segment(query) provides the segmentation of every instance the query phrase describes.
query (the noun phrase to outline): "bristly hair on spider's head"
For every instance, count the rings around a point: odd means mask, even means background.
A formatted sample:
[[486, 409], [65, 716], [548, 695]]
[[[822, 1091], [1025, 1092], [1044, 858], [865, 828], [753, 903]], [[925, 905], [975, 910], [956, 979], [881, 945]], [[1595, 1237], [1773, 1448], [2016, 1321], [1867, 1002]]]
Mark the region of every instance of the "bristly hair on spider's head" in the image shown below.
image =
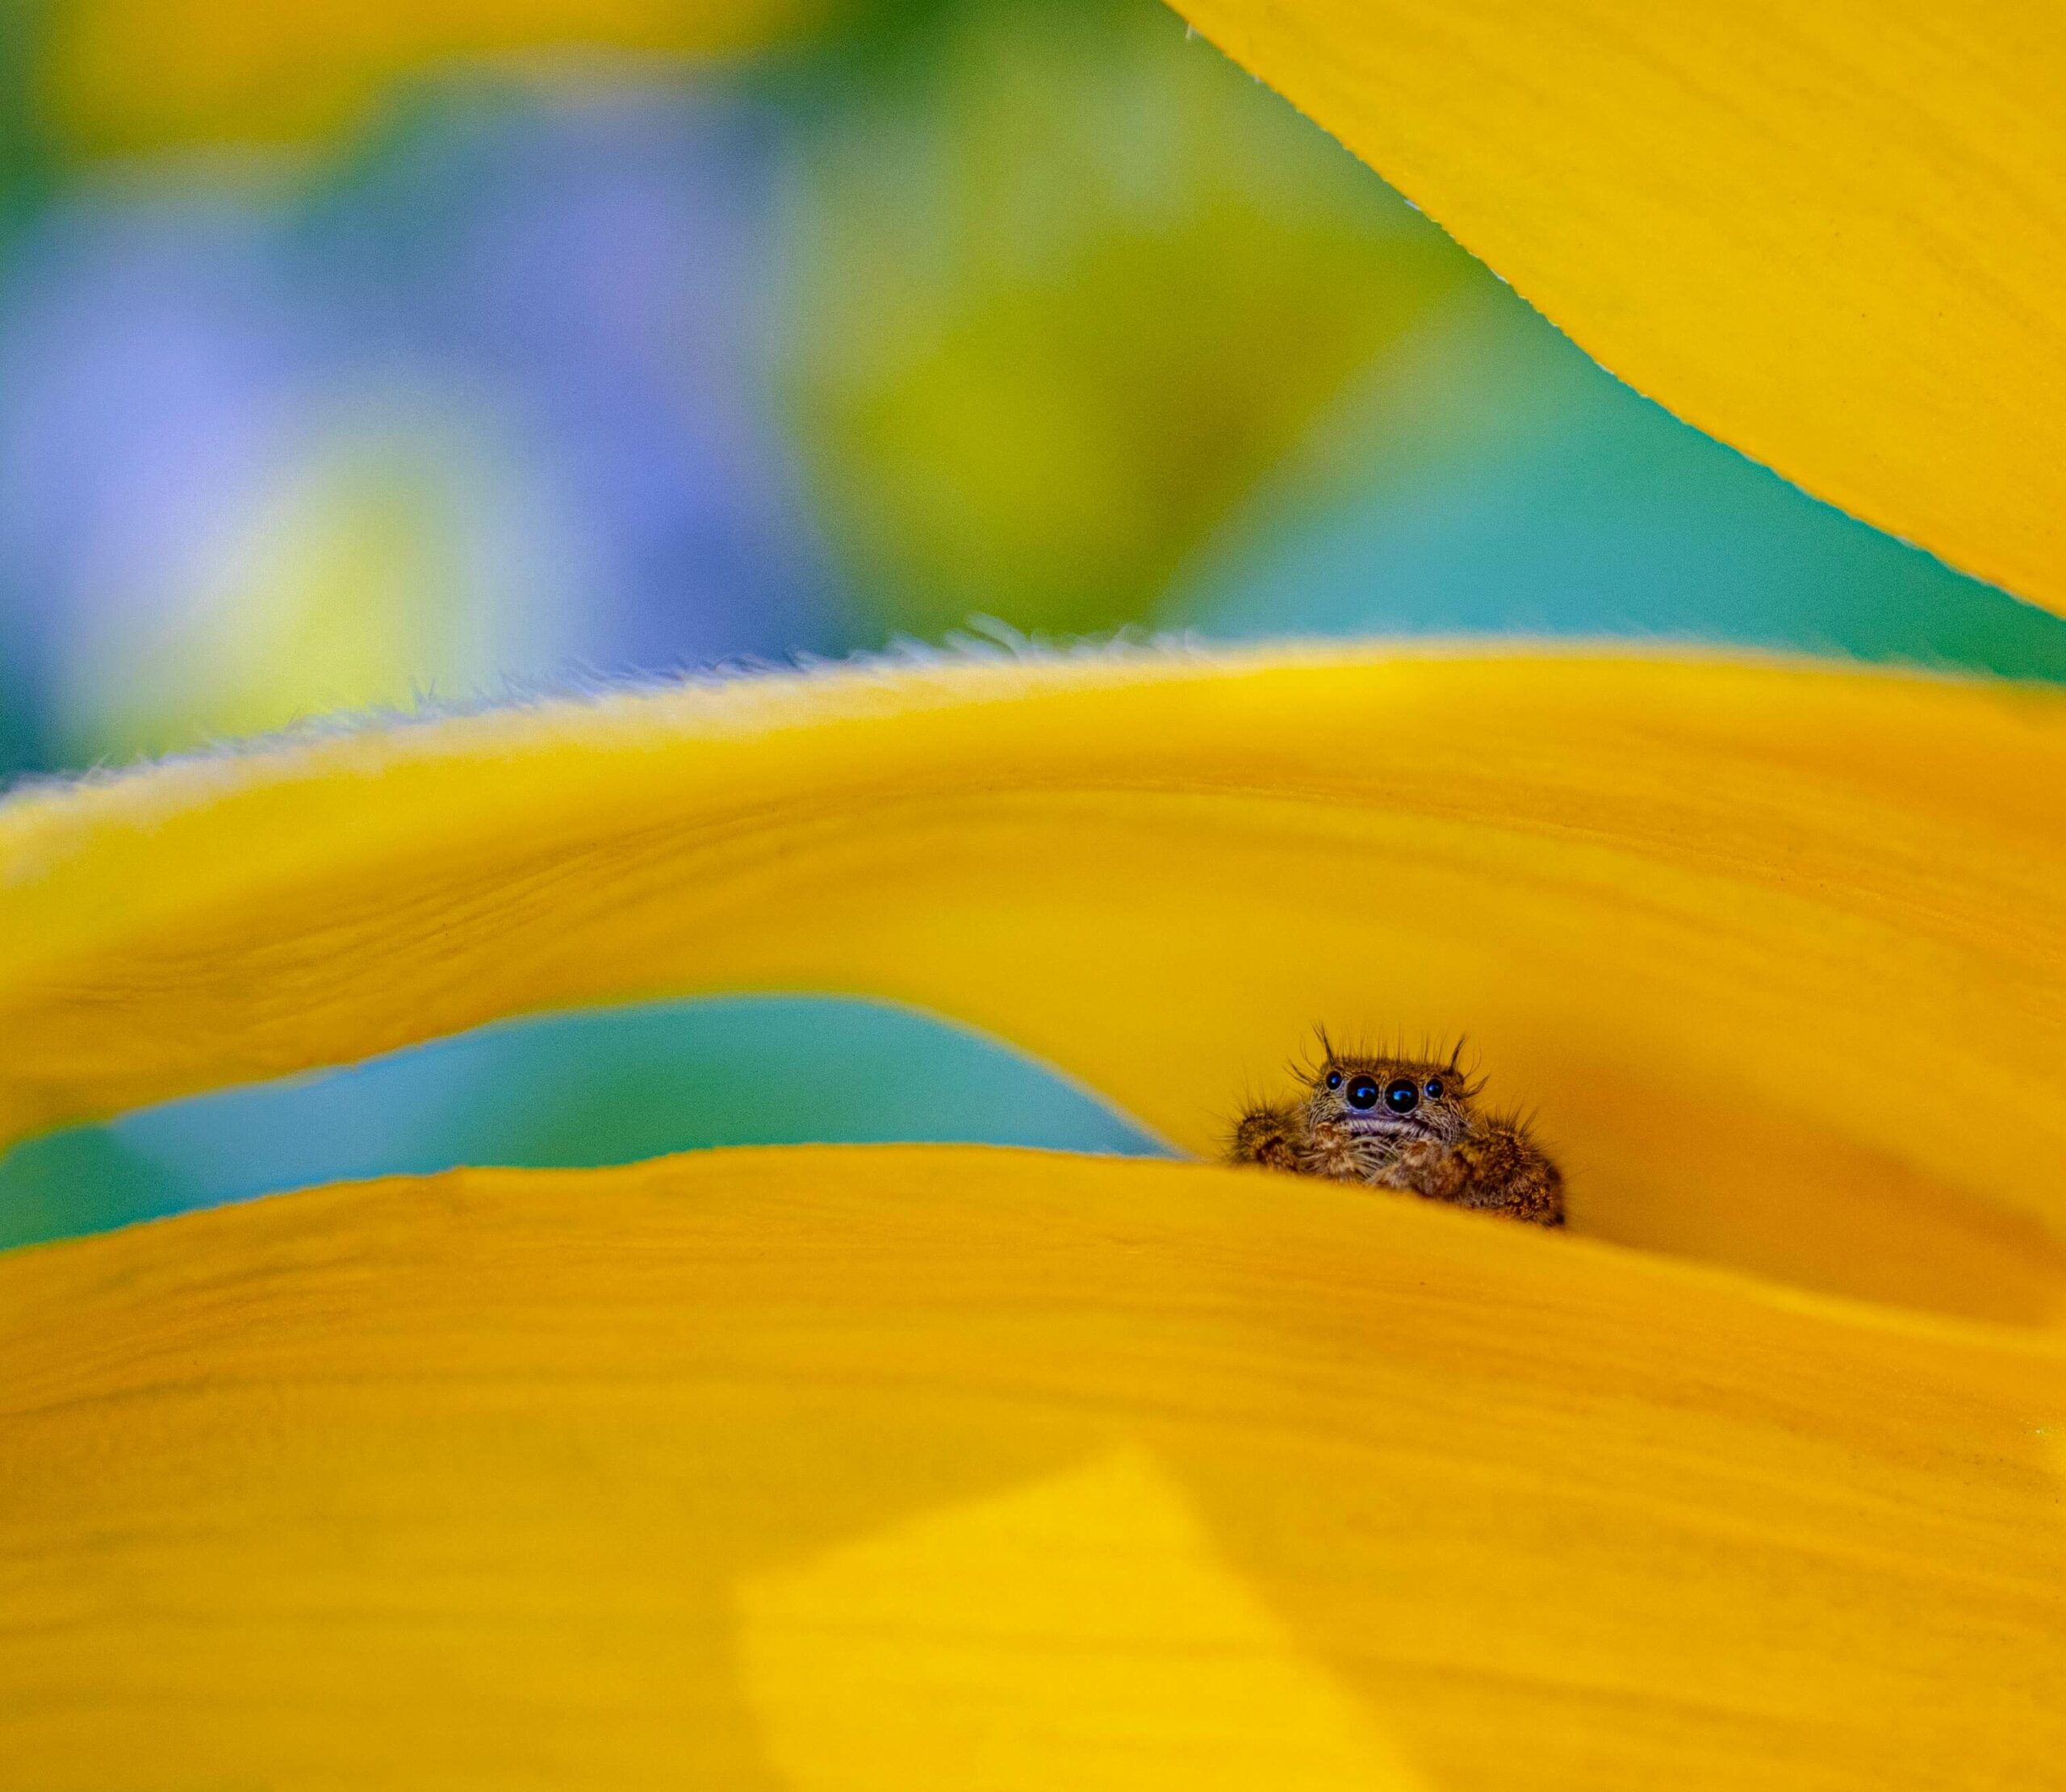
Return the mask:
[[1463, 1062], [1469, 1037], [1459, 1034], [1446, 1047], [1424, 1034], [1416, 1046], [1409, 1046], [1403, 1035], [1397, 1035], [1387, 1044], [1374, 1046], [1360, 1037], [1351, 1049], [1337, 1046], [1324, 1025], [1316, 1024], [1312, 1030], [1312, 1045], [1319, 1048], [1316, 1062], [1311, 1050], [1288, 1066], [1294, 1076], [1310, 1088], [1318, 1089], [1332, 1071], [1434, 1075], [1450, 1079], [1458, 1099], [1473, 1100], [1484, 1087], [1474, 1064], [1466, 1068]]

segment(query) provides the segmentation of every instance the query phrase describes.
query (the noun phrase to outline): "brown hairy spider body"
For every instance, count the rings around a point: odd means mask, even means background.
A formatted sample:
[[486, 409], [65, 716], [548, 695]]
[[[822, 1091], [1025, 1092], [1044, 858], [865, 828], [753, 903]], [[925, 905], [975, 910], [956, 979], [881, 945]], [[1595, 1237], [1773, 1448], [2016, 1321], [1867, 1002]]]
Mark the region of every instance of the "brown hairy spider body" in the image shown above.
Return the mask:
[[1545, 1226], [1564, 1224], [1562, 1176], [1518, 1117], [1483, 1113], [1474, 1104], [1482, 1088], [1459, 1070], [1453, 1054], [1447, 1062], [1336, 1053], [1323, 1038], [1324, 1062], [1303, 1079], [1308, 1092], [1303, 1102], [1252, 1106], [1237, 1122], [1230, 1155], [1232, 1162], [1391, 1189]]

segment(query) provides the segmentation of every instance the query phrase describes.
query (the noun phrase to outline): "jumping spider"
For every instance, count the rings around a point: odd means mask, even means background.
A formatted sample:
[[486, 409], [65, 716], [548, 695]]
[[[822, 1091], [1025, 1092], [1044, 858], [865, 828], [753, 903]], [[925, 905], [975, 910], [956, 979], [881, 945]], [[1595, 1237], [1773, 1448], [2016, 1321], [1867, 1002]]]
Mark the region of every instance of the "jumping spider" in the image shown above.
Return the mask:
[[1421, 1197], [1553, 1227], [1564, 1224], [1562, 1176], [1518, 1117], [1485, 1114], [1474, 1105], [1483, 1087], [1459, 1070], [1455, 1054], [1445, 1062], [1337, 1053], [1321, 1038], [1324, 1059], [1316, 1070], [1300, 1073], [1309, 1092], [1303, 1102], [1251, 1106], [1237, 1122], [1230, 1155], [1232, 1162], [1411, 1193]]

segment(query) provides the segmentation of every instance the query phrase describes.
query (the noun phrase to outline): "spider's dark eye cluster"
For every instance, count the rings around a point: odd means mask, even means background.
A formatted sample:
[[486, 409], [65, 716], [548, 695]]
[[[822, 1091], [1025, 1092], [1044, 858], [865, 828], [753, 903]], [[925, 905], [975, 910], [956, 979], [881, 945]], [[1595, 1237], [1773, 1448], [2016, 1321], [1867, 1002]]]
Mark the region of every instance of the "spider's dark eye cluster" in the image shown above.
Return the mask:
[[1338, 1069], [1331, 1069], [1328, 1073], [1325, 1080], [1327, 1087], [1331, 1090], [1338, 1089], [1343, 1082], [1343, 1073]]
[[1412, 1112], [1417, 1106], [1420, 1099], [1420, 1088], [1413, 1079], [1401, 1077], [1394, 1080], [1386, 1085], [1384, 1092], [1386, 1104], [1392, 1112], [1403, 1115]]
[[1365, 1074], [1358, 1076], [1350, 1081], [1346, 1093], [1346, 1100], [1351, 1106], [1361, 1109], [1367, 1109], [1374, 1106], [1378, 1097], [1379, 1086], [1374, 1077]]

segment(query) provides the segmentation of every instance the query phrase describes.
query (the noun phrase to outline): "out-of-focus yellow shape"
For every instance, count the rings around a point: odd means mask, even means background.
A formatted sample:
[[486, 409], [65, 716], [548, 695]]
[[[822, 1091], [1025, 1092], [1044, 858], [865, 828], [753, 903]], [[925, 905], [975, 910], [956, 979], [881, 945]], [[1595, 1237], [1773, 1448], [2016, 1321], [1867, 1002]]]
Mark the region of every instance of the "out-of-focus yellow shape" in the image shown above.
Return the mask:
[[497, 652], [530, 664], [547, 662], [558, 617], [548, 598], [479, 551], [491, 531], [507, 539], [518, 499], [496, 497], [491, 443], [454, 420], [368, 407], [369, 416], [288, 456], [233, 532], [228, 532], [172, 602], [111, 605], [59, 621], [61, 673], [52, 695], [52, 725], [80, 761], [124, 758], [257, 733], [340, 710], [412, 707], [422, 690], [493, 688]]
[[824, 15], [826, 0], [306, 0], [253, 6], [228, 0], [59, 0], [41, 78], [43, 102], [57, 130], [77, 149], [129, 151], [189, 143], [303, 141], [349, 127], [396, 77], [485, 58], [525, 58], [532, 68], [577, 72], [598, 53], [702, 54], [738, 51], [792, 35]]
[[795, 1792], [845, 1792], [861, 1761], [885, 1786], [1131, 1792], [1152, 1773], [1198, 1789], [1412, 1789], [1416, 1784], [1324, 1665], [1305, 1652], [1218, 1551], [1169, 1477], [1137, 1451], [1124, 1451], [1035, 1485], [929, 1515], [748, 1583], [741, 1589], [739, 1653], [748, 1701], [760, 1719], [771, 1756]]
[[1066, 1749], [1060, 1785], [1207, 1786], [1274, 1740], [1282, 1769], [1244, 1783], [1396, 1787], [1401, 1764], [1423, 1785], [1846, 1792], [2052, 1785], [2066, 1741], [2066, 1521], [2045, 1435], [2066, 1397], [2060, 1339], [1859, 1308], [1402, 1200], [1249, 1172], [971, 1149], [847, 1149], [713, 1153], [613, 1172], [479, 1173], [293, 1196], [0, 1257], [0, 1753], [10, 1785], [57, 1792], [222, 1785], [931, 1789], [1028, 1786]]
[[1178, 0], [1179, 9], [1215, 43], [1325, 125], [1634, 386], [1846, 509], [2056, 610], [2066, 611], [2066, 244], [2059, 199], [2066, 177], [2066, 12], [2023, 0], [1982, 0], [1951, 12], [1922, 0], [1729, 0], [1726, 5], [1654, 5], [1642, 0]]
[[2066, 693], [1889, 675], [1647, 657], [1158, 657], [887, 668], [540, 707], [205, 759], [14, 799], [0, 817], [0, 1137], [211, 1086], [341, 1062], [525, 1010], [726, 989], [850, 992], [910, 1001], [1015, 1040], [1202, 1154], [1321, 1021], [1342, 1038], [1470, 1034], [1499, 1101], [1529, 1105], [1567, 1169], [1579, 1230], [1854, 1293], [1999, 1318], [2048, 1319], [2066, 1283]]

